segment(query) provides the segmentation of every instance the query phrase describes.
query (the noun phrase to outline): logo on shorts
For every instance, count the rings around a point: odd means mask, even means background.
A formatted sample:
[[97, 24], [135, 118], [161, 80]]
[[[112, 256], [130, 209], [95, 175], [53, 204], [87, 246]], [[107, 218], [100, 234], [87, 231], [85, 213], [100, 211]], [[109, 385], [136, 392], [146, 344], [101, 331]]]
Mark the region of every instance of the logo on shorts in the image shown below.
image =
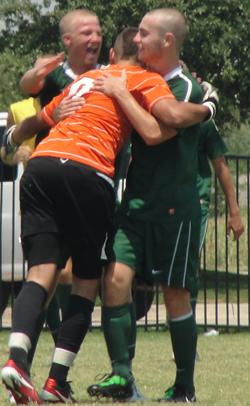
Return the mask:
[[60, 158], [61, 163], [64, 164], [68, 161], [68, 158], [63, 159], [65, 158]]
[[174, 215], [175, 213], [175, 208], [170, 208], [169, 211], [169, 215]]
[[162, 273], [162, 270], [156, 269], [152, 269], [152, 275], [158, 275]]

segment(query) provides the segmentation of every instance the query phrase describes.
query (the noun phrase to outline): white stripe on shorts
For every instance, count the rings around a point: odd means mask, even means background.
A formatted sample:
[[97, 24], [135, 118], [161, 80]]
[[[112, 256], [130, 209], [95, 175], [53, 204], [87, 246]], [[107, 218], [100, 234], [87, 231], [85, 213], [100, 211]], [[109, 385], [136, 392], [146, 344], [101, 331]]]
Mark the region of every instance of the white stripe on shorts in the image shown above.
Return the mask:
[[181, 222], [178, 233], [177, 237], [174, 251], [170, 267], [169, 272], [168, 281], [167, 285], [170, 286], [170, 284], [173, 268], [175, 258], [177, 250], [180, 237], [182, 228], [183, 226], [183, 222]]
[[185, 265], [183, 277], [183, 288], [185, 287], [185, 283], [187, 270], [187, 266], [189, 253], [190, 242], [191, 234], [191, 221], [189, 221], [189, 227], [188, 238], [186, 252]]

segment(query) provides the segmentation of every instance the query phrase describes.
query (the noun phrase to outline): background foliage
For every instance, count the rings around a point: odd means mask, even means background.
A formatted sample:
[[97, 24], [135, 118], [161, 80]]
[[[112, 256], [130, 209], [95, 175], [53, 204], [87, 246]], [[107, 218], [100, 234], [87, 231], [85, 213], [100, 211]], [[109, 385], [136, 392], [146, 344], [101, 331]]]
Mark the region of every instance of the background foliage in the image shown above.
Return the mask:
[[1, 30], [0, 35], [0, 54], [1, 58], [0, 73], [2, 79], [0, 85], [0, 111], [6, 110], [10, 103], [24, 97], [20, 94], [18, 83], [21, 76], [33, 63], [37, 55], [50, 52], [57, 52], [61, 50], [62, 46], [59, 39], [58, 23], [63, 14], [69, 10], [78, 7], [86, 7], [96, 12], [100, 19], [103, 28], [104, 40], [100, 62], [106, 62], [109, 49], [117, 33], [124, 27], [130, 25], [138, 25], [141, 18], [149, 9], [160, 7], [175, 7], [182, 11], [187, 17], [190, 29], [190, 35], [185, 45], [182, 57], [190, 68], [198, 72], [200, 76], [211, 82], [218, 88], [221, 99], [220, 104], [219, 125], [226, 129], [232, 124], [238, 126], [249, 119], [250, 94], [250, 61], [249, 38], [250, 4], [249, 0], [211, 0], [207, 2], [199, 0], [178, 0], [170, 1], [148, 0], [52, 0], [1, 0], [0, 9]]

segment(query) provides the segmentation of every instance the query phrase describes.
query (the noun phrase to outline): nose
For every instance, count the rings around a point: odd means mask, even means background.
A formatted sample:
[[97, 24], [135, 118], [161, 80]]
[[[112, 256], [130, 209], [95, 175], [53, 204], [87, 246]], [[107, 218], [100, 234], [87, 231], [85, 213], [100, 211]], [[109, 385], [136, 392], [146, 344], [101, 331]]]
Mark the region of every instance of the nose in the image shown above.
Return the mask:
[[102, 36], [101, 33], [97, 32], [93, 32], [91, 36], [91, 42], [99, 44], [101, 44], [102, 40]]
[[140, 40], [139, 33], [139, 31], [135, 36], [133, 40], [134, 43], [138, 44]]

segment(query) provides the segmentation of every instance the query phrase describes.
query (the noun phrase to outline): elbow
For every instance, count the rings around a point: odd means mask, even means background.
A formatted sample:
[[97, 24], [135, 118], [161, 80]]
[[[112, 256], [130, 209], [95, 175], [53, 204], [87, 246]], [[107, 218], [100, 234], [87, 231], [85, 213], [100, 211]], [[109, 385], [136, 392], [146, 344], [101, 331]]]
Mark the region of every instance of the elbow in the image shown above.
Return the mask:
[[160, 142], [158, 141], [157, 143], [157, 140], [151, 137], [146, 137], [148, 138], [144, 138], [144, 140], [146, 144], [146, 145], [151, 146], [156, 145]]
[[167, 124], [168, 125], [175, 128], [181, 128], [185, 127], [185, 121], [182, 114], [176, 113], [176, 114], [172, 116], [171, 120], [172, 121]]
[[161, 143], [162, 136], [161, 132], [159, 130], [154, 127], [151, 127], [147, 129], [147, 132], [145, 132], [143, 138], [146, 145], [150, 146], [157, 145], [160, 141]]
[[30, 91], [29, 87], [27, 87], [26, 82], [22, 77], [19, 83], [19, 86], [22, 92], [27, 95], [31, 92]]
[[162, 134], [160, 133], [149, 133], [151, 134], [146, 134], [143, 138], [145, 143], [149, 146], [153, 146], [158, 144], [162, 142], [163, 141]]

